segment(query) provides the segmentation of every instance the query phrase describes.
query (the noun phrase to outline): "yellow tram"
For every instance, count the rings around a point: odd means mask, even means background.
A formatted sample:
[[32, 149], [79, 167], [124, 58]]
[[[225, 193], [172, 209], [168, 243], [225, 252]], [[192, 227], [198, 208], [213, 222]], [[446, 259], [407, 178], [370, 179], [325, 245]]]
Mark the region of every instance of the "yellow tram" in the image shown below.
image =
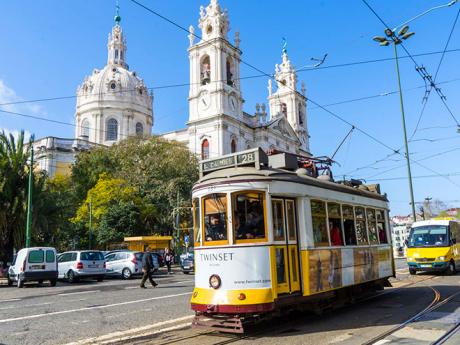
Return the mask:
[[222, 331], [243, 332], [244, 321], [274, 314], [278, 312], [309, 305], [322, 306], [339, 298], [343, 300], [351, 299], [365, 290], [380, 288], [388, 284], [388, 278], [395, 275], [389, 233], [388, 200], [380, 194], [378, 186], [361, 186], [334, 182], [329, 174], [319, 174], [316, 160], [285, 153], [267, 156], [260, 148], [236, 153], [200, 163], [200, 179], [193, 188], [195, 263], [195, 285], [190, 304], [196, 315], [193, 325], [212, 327]]

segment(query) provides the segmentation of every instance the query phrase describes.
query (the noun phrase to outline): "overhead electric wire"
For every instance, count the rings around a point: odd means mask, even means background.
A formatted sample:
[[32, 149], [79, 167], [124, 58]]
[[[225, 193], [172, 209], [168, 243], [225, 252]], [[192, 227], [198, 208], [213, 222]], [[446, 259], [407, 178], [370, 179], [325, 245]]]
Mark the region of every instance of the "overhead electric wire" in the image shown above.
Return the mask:
[[[418, 176], [414, 176], [411, 178], [416, 179], [426, 178], [441, 177], [447, 177], [460, 176], [460, 172], [452, 172], [454, 173], [443, 174], [439, 175], [439, 174], [426, 175]], [[406, 177], [395, 177], [391, 178], [387, 178], [375, 179], [367, 180], [367, 182], [389, 181], [398, 180], [404, 180], [408, 178]]]
[[[421, 71], [425, 70], [424, 67], [419, 65], [411, 54], [405, 46], [401, 40], [400, 44], [403, 49], [416, 66], [417, 71], [424, 81], [427, 78], [429, 78], [430, 83], [435, 89], [443, 104], [447, 110], [450, 115], [456, 123], [459, 128], [460, 126], [460, 122], [456, 118], [445, 100], [445, 96], [440, 93], [440, 89], [436, 87], [436, 85], [432, 79], [430, 75], [421, 73]], [[362, 0], [363, 4], [364, 3], [386, 28], [390, 28], [385, 22], [369, 4], [366, 0]]]
[[[460, 14], [460, 9], [459, 9], [456, 16], [448, 37], [448, 38], [444, 47], [444, 49], [437, 67], [435, 75], [433, 81], [436, 84], [437, 77], [442, 63], [445, 55], [445, 51], [446, 51], [451, 39], [453, 33]], [[434, 84], [430, 84], [430, 89], [426, 92], [428, 92], [424, 98], [424, 103], [419, 116], [418, 119], [416, 126], [410, 138], [411, 139], [414, 137], [418, 129], [429, 99]]]

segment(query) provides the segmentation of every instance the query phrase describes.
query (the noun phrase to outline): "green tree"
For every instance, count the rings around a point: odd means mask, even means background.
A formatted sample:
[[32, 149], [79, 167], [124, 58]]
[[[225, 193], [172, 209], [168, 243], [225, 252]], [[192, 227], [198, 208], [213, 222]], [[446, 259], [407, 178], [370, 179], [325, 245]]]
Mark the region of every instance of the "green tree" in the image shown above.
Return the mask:
[[27, 162], [30, 155], [30, 149], [24, 145], [24, 132], [20, 131], [17, 141], [12, 134], [7, 135], [5, 132], [0, 133], [0, 260], [5, 262], [12, 257], [13, 248], [19, 248], [23, 246], [25, 241], [25, 219], [28, 173], [28, 166]]
[[97, 231], [97, 241], [99, 245], [106, 248], [109, 243], [123, 242], [124, 237], [142, 234], [143, 227], [141, 221], [141, 216], [139, 208], [132, 201], [126, 202], [121, 201], [110, 206], [105, 214], [101, 218]]

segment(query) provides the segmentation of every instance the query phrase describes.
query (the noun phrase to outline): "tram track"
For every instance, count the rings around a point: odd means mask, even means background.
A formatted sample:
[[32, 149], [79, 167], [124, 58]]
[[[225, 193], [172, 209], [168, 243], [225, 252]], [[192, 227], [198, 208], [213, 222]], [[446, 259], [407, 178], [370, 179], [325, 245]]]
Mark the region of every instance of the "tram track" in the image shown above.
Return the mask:
[[[454, 293], [443, 299], [439, 290], [431, 286], [427, 286], [434, 291], [434, 296], [432, 300], [429, 305], [419, 312], [402, 323], [386, 331], [364, 343], [361, 345], [367, 345], [390, 344], [392, 339], [386, 339], [393, 335], [397, 332], [409, 326], [413, 323], [420, 321], [421, 318], [428, 315], [429, 313], [434, 312], [438, 310], [443, 306], [450, 302], [456, 297], [460, 295], [460, 291]], [[460, 330], [460, 321], [459, 321], [441, 337], [433, 342], [431, 343], [436, 345], [445, 343], [453, 334]], [[417, 282], [413, 283], [416, 284]]]

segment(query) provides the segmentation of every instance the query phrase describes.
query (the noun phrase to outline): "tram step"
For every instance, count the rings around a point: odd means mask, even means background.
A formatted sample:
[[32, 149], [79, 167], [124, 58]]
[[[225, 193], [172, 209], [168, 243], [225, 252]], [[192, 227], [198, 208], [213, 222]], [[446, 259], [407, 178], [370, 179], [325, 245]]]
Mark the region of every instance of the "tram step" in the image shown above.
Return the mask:
[[236, 333], [240, 334], [244, 333], [243, 324], [241, 319], [233, 317], [227, 318], [211, 318], [204, 315], [198, 315], [194, 317], [192, 324], [193, 327], [204, 328], [221, 332], [228, 333]]

